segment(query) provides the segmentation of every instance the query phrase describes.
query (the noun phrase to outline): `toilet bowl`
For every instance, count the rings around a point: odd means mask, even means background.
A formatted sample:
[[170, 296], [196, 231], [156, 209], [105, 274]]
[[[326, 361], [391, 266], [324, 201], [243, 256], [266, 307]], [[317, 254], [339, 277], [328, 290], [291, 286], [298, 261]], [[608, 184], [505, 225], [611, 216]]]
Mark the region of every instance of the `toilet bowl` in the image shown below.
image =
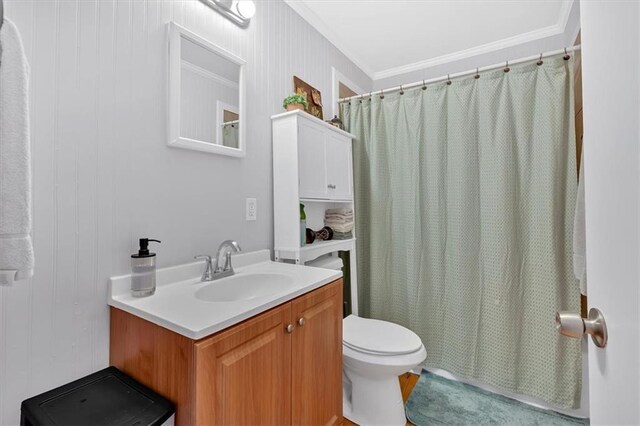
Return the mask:
[[360, 425], [405, 425], [406, 421], [403, 401], [398, 376], [421, 364], [426, 358], [426, 351], [419, 337], [410, 330], [391, 322], [362, 318], [352, 315], [343, 319], [343, 416]]

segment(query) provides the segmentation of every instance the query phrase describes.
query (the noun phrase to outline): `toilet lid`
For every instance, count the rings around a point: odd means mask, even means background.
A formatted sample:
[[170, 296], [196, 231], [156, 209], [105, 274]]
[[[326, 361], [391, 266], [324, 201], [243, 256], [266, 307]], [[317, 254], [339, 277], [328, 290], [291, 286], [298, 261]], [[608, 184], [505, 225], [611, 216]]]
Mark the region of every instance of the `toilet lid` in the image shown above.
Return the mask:
[[343, 320], [343, 343], [347, 346], [357, 351], [374, 354], [393, 355], [409, 354], [418, 351], [422, 346], [422, 342], [418, 335], [406, 328], [390, 322], [372, 319], [361, 318], [354, 315], [350, 315]]

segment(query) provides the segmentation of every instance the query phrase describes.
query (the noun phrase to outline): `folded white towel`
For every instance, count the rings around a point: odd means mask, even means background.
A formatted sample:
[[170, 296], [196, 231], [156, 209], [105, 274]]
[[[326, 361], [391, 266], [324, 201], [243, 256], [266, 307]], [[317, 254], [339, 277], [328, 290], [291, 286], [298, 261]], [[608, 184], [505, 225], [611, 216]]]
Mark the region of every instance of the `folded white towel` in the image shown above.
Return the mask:
[[9, 285], [16, 281], [30, 278], [33, 274], [34, 261], [31, 235], [31, 185], [28, 92], [29, 69], [19, 33], [15, 25], [5, 17], [0, 34], [0, 42], [3, 48], [0, 70], [0, 285]]
[[585, 200], [584, 173], [584, 155], [582, 155], [580, 166], [576, 204], [574, 219], [573, 238], [573, 263], [574, 275], [580, 282], [580, 288], [581, 294], [586, 295], [587, 291], [586, 262], [586, 255]]
[[326, 211], [325, 214], [325, 216], [331, 216], [348, 217], [353, 217], [353, 212], [338, 213], [334, 212]]
[[342, 223], [342, 224], [346, 223], [353, 222], [353, 218], [329, 216], [328, 216], [326, 217], [325, 218], [325, 223], [329, 222], [334, 223]]
[[325, 215], [337, 214], [340, 215], [353, 215], [353, 210], [348, 208], [331, 208], [333, 209], [328, 209], [325, 211]]

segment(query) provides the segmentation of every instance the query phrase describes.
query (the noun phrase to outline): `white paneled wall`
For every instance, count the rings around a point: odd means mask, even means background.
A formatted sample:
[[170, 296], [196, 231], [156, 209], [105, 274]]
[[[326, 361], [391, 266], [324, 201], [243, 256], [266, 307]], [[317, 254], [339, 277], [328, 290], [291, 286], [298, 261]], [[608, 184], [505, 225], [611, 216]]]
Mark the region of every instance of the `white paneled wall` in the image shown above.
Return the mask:
[[[31, 109], [34, 183], [34, 239], [36, 262], [35, 279], [10, 288], [0, 288], [0, 425], [15, 424], [19, 422], [19, 404], [23, 399], [108, 366], [108, 340], [107, 277], [129, 272], [129, 254], [136, 248], [137, 238], [147, 236], [163, 240], [157, 248], [159, 267], [190, 261], [194, 254], [214, 252], [220, 240], [235, 238], [246, 251], [272, 247], [271, 154], [270, 115], [281, 110], [281, 100], [292, 91], [292, 75], [298, 75], [321, 90], [328, 103], [331, 91], [331, 65], [368, 91], [372, 81], [280, 0], [257, 1], [257, 13], [248, 29], [240, 29], [197, 0], [5, 0], [5, 15], [19, 27], [31, 67]], [[247, 157], [238, 159], [166, 147], [166, 23], [171, 19], [247, 60]], [[244, 222], [244, 198], [258, 198], [258, 221]], [[331, 112], [325, 103], [325, 115]]]

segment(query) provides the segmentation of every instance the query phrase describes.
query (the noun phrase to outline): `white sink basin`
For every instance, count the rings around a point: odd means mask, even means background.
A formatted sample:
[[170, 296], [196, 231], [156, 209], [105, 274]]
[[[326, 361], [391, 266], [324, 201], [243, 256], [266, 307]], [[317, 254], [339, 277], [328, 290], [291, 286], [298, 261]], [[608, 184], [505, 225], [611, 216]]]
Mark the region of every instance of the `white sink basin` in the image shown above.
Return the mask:
[[199, 261], [187, 264], [158, 269], [156, 275], [157, 288], [154, 295], [146, 297], [133, 297], [130, 292], [132, 276], [128, 275], [111, 278], [108, 303], [112, 306], [149, 321], [194, 340], [198, 340], [238, 323], [320, 287], [341, 277], [342, 273], [337, 271], [271, 261], [271, 255], [268, 249], [254, 252], [234, 254], [232, 257], [236, 275], [208, 282], [199, 282], [205, 264]]
[[212, 282], [201, 288], [194, 293], [195, 298], [209, 302], [229, 302], [247, 300], [275, 295], [289, 291], [294, 287], [294, 281], [290, 276], [282, 274], [272, 273], [247, 273], [220, 279]]

